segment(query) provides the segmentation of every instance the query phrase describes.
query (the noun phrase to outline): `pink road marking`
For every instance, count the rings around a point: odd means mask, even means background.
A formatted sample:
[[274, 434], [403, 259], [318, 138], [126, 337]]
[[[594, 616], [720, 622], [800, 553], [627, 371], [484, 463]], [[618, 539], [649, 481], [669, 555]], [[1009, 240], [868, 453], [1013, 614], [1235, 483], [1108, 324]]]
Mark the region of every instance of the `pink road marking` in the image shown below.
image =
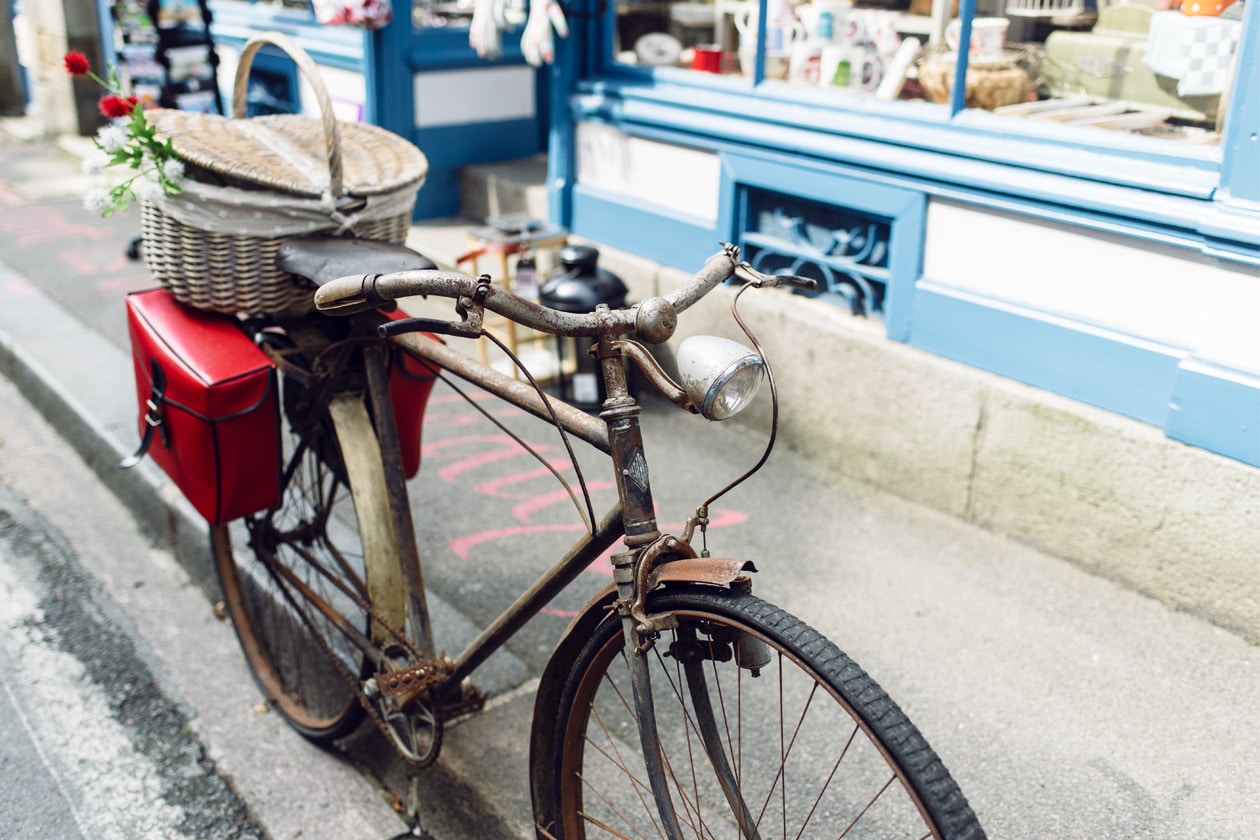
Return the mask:
[[[467, 559], [472, 549], [483, 543], [520, 536], [538, 533], [567, 532], [580, 532], [586, 529], [581, 523], [560, 523], [556, 524], [526, 524], [488, 530], [452, 539], [447, 545], [459, 557]], [[710, 519], [709, 529], [735, 526], [747, 520], [747, 514], [735, 511], [718, 510]], [[611, 576], [612, 570], [609, 558], [617, 546], [613, 545], [592, 563], [590, 569], [598, 573]], [[681, 524], [662, 525], [663, 531], [677, 531], [683, 529]]]
[[584, 526], [580, 523], [546, 524], [514, 526], [484, 531], [451, 540], [448, 544], [451, 549], [457, 556], [466, 559], [471, 549], [482, 543], [518, 536], [537, 533], [567, 531], [585, 531]]
[[[541, 510], [554, 505], [570, 502], [569, 492], [561, 488], [549, 492], [532, 496], [513, 507], [512, 514], [519, 521], [528, 522], [533, 515]], [[614, 487], [615, 483], [607, 481], [587, 482], [588, 489], [593, 492]]]
[[[460, 402], [464, 402], [466, 399], [458, 394], [441, 394], [430, 398], [428, 405], [437, 405]], [[495, 396], [485, 391], [474, 391], [468, 396], [475, 401], [491, 399]]]
[[[496, 451], [480, 452], [456, 461], [440, 469], [438, 475], [444, 481], [452, 482], [461, 474], [471, 469], [516, 457], [527, 452], [524, 448], [509, 436], [467, 436], [428, 443], [422, 446], [422, 457], [439, 458], [446, 457], [445, 449], [472, 443], [479, 444], [498, 444], [500, 448]], [[546, 446], [535, 446], [536, 451], [545, 452], [552, 447]]]
[[58, 253], [55, 258], [77, 272], [93, 274], [105, 274], [114, 273], [131, 267], [131, 262], [121, 250], [112, 261], [102, 265], [90, 254], [86, 254], [78, 250], [68, 249]]
[[103, 227], [70, 223], [63, 215], [50, 208], [42, 206], [22, 207], [20, 212], [0, 216], [0, 230], [18, 235], [18, 247], [26, 247], [48, 241], [81, 239], [85, 238], [96, 241], [113, 234]]
[[16, 277], [9, 280], [5, 285], [6, 294], [12, 297], [34, 297], [34, 286], [23, 278]]
[[426, 411], [424, 426], [426, 430], [458, 428], [475, 425], [478, 421], [482, 419], [480, 415], [474, 414], [440, 414]]
[[[520, 494], [508, 494], [501, 491], [503, 487], [540, 477], [551, 476], [551, 471], [541, 466], [535, 469], [489, 480], [478, 485], [473, 489], [479, 494], [497, 498], [520, 498]], [[571, 469], [572, 463], [566, 459], [556, 459], [549, 462], [556, 471], [561, 472]]]

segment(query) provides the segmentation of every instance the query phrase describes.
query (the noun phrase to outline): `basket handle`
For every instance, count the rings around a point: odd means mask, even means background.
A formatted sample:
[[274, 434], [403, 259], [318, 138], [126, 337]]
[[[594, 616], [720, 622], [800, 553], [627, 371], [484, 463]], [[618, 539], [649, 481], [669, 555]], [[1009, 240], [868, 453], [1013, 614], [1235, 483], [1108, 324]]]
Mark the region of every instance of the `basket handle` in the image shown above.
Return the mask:
[[315, 63], [299, 45], [286, 35], [278, 32], [265, 32], [250, 38], [243, 47], [235, 74], [232, 103], [232, 118], [243, 119], [246, 115], [246, 100], [249, 73], [254, 57], [261, 47], [268, 44], [278, 47], [293, 60], [313, 89], [319, 105], [326, 142], [331, 192], [335, 198], [341, 198], [343, 191], [343, 174], [339, 131], [328, 93]]

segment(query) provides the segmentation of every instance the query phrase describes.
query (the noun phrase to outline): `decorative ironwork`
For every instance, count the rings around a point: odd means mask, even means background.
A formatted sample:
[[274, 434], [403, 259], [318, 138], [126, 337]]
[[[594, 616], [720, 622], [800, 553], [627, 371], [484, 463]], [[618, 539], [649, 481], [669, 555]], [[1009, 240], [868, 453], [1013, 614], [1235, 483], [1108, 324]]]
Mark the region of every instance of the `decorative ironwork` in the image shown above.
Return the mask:
[[888, 220], [816, 202], [761, 190], [748, 189], [747, 194], [747, 223], [742, 238], [743, 250], [754, 268], [769, 273], [794, 274], [819, 280], [819, 291], [797, 293], [837, 297], [856, 315], [871, 315], [881, 311], [889, 278], [888, 259], [892, 226]]

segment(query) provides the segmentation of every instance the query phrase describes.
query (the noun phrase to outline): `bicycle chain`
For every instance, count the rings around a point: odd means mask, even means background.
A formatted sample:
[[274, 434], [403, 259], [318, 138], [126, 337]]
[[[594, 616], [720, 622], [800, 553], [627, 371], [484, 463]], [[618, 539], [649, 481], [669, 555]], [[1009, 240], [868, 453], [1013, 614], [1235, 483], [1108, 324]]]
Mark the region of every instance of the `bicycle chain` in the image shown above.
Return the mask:
[[[425, 659], [413, 641], [390, 621], [379, 614], [373, 606], [334, 576], [321, 572], [373, 621], [384, 629], [416, 664], [390, 672], [380, 671], [368, 681], [362, 681], [351, 673], [324, 638], [312, 625], [311, 619], [304, 610], [298, 609], [309, 631], [378, 729], [407, 765], [417, 769], [430, 766], [440, 753], [443, 731], [442, 723], [445, 718], [476, 711], [484, 706], [484, 696], [475, 690], [466, 697], [462, 691], [460, 701], [441, 706], [432, 701], [430, 710], [433, 714], [433, 743], [422, 759], [416, 759], [408, 755], [399, 742], [400, 737], [383, 717], [366, 685], [370, 681], [379, 686], [379, 696], [383, 699], [404, 693], [408, 695], [399, 703], [400, 711], [426, 691], [442, 682], [453, 671], [453, 663], [444, 656], [438, 660]], [[264, 344], [263, 349], [279, 369], [312, 386], [311, 379], [326, 380], [328, 375], [313, 374], [290, 361], [288, 354], [269, 347]], [[327, 364], [325, 355], [331, 346], [315, 360]], [[338, 342], [338, 349], [347, 342]]]
[[[349, 671], [340, 657], [335, 654], [323, 635], [314, 627], [311, 616], [296, 601], [300, 599], [285, 585], [282, 589], [300, 615], [309, 632], [376, 726], [407, 765], [416, 768], [429, 767], [436, 759], [442, 743], [442, 718], [436, 705], [432, 709], [434, 716], [433, 744], [424, 758], [417, 760], [408, 755], [397, 741], [397, 736], [365, 689], [363, 681]], [[413, 701], [428, 688], [439, 683], [451, 670], [449, 660], [427, 660], [410, 638], [344, 582], [324, 571], [319, 571], [368, 616], [369, 622], [374, 621], [384, 628], [404, 652], [418, 664], [393, 672], [378, 672], [375, 678], [389, 680], [391, 674], [405, 675], [419, 669], [432, 677], [401, 704], [400, 708]], [[273, 572], [275, 579], [284, 577]], [[253, 532], [253, 520], [247, 520], [251, 526]]]
[[[430, 766], [437, 758], [441, 748], [443, 731], [440, 718], [434, 709], [433, 743], [423, 758], [417, 759], [409, 755], [398, 742], [399, 736], [385, 719], [359, 678], [351, 673], [340, 657], [336, 656], [322, 634], [309, 627], [309, 618], [303, 613], [304, 620], [308, 621], [308, 627], [325, 654], [332, 663], [375, 725], [401, 759], [410, 767], [420, 769]], [[415, 646], [386, 620], [379, 618], [370, 606], [360, 605], [369, 614], [370, 620], [377, 620], [403, 647], [413, 651]], [[443, 663], [430, 660], [421, 660], [421, 668], [426, 664], [443, 668]], [[420, 692], [408, 698], [407, 702], [414, 700]]]

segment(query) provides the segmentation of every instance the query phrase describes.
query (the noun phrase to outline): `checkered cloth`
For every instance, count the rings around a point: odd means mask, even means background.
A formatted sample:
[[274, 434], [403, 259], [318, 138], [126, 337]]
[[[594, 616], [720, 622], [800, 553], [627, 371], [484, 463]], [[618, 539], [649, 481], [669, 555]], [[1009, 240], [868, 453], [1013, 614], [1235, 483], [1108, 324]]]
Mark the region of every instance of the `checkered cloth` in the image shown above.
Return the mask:
[[1207, 16], [1186, 16], [1177, 10], [1155, 13], [1151, 18], [1148, 49], [1145, 58], [1146, 67], [1158, 74], [1178, 79], [1177, 93], [1180, 97], [1221, 94], [1228, 83], [1241, 33], [1241, 21]]

